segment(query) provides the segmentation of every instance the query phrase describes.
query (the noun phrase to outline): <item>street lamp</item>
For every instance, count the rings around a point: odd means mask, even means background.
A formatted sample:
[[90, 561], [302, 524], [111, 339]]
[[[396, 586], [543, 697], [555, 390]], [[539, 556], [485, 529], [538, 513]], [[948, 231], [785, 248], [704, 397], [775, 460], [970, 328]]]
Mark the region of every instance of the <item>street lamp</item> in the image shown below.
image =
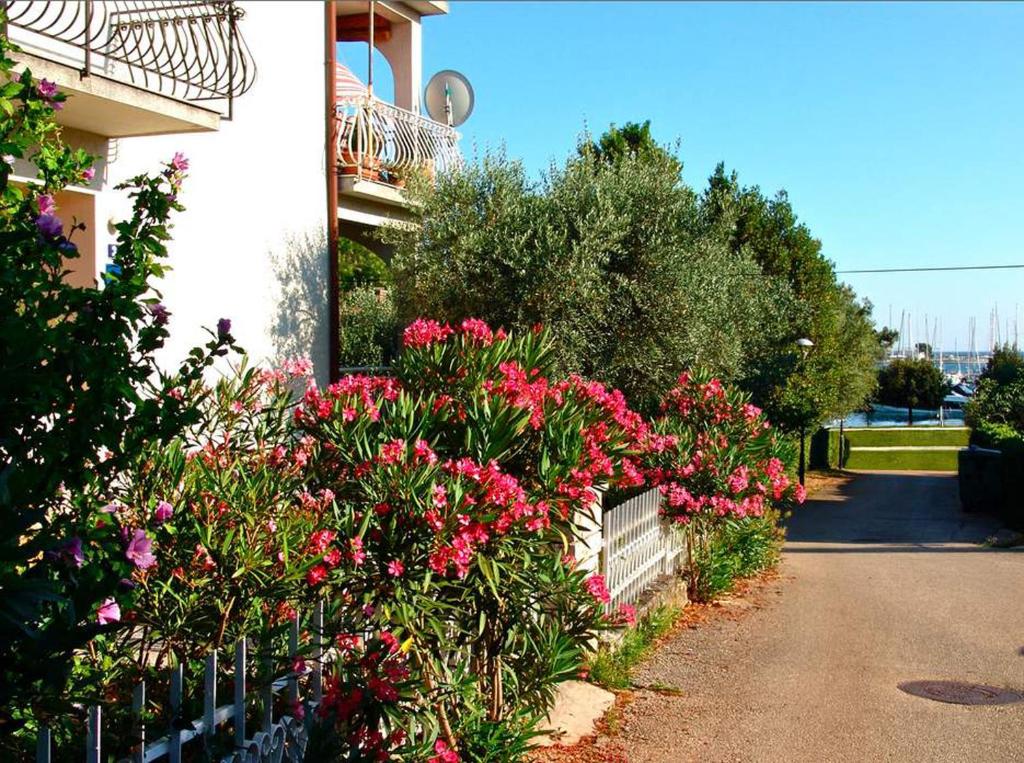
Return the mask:
[[[805, 482], [805, 447], [806, 425], [805, 419], [801, 416], [800, 434], [799, 469], [798, 473], [799, 483], [802, 487]], [[803, 361], [806, 361], [807, 355], [814, 346], [814, 343], [808, 338], [802, 337], [795, 341], [797, 345], [800, 349]]]

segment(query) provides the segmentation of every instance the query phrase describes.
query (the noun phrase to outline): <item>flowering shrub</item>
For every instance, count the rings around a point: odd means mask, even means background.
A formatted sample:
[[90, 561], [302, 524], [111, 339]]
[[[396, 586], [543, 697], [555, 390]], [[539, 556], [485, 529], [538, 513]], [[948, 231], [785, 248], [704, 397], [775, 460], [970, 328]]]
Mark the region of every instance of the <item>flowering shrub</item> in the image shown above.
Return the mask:
[[[691, 594], [704, 599], [713, 588], [721, 588], [702, 579], [703, 561], [714, 558], [708, 546], [714, 542], [719, 557], [731, 554], [730, 539], [743, 538], [746, 546], [753, 547], [759, 543], [773, 546], [763, 550], [763, 558], [772, 558], [779, 539], [775, 529], [779, 511], [804, 500], [804, 487], [792, 481], [785, 471], [793, 458], [788, 444], [775, 436], [763, 413], [740, 390], [725, 385], [705, 371], [682, 374], [662, 402], [660, 417], [655, 419], [644, 442], [643, 472], [651, 484], [658, 486], [664, 496], [663, 515], [687, 529]], [[715, 566], [731, 579], [734, 570], [755, 570], [758, 564], [738, 559], [733, 567], [723, 563]], [[747, 521], [752, 527], [745, 529], [734, 526]]]
[[316, 449], [311, 439], [295, 439], [291, 423], [294, 381], [309, 373], [309, 361], [289, 362], [280, 370], [241, 369], [207, 389], [199, 382], [184, 394], [199, 401], [200, 420], [168, 445], [143, 449], [118, 495], [115, 511], [120, 523], [147, 547], [159, 548], [159, 556], [137, 566], [131, 576], [128, 617], [134, 624], [128, 646], [145, 643], [159, 668], [171, 654], [179, 660], [198, 659], [245, 635], [256, 637], [292, 623], [296, 606], [309, 607], [307, 578], [315, 567], [324, 563], [331, 533], [321, 529], [333, 523], [334, 497], [327, 489], [314, 494], [305, 490], [308, 464]]
[[324, 564], [310, 582], [318, 590], [362, 608], [369, 628], [391, 632], [408, 644], [410, 670], [419, 701], [409, 707], [427, 727], [441, 730], [434, 754], [438, 760], [472, 759], [479, 728], [525, 714], [524, 729], [544, 715], [557, 682], [576, 675], [585, 646], [602, 622], [603, 581], [576, 567], [569, 546], [593, 500], [592, 489], [638, 479], [622, 465], [645, 425], [618, 394], [576, 378], [550, 379], [551, 341], [542, 330], [513, 338], [471, 319], [456, 327], [421, 319], [407, 328], [395, 378], [348, 376], [323, 391], [310, 387], [295, 414], [297, 423], [319, 446], [313, 469], [320, 486], [333, 491], [341, 513], [348, 512], [358, 533], [331, 538], [342, 562], [335, 567]]
[[711, 523], [723, 518], [759, 517], [772, 503], [782, 506], [804, 500], [803, 488], [788, 478], [784, 459], [789, 458], [788, 447], [774, 435], [762, 412], [738, 389], [726, 386], [705, 372], [683, 373], [662, 402], [661, 415], [655, 420], [646, 442], [645, 472], [652, 485], [658, 486], [665, 497], [664, 514], [678, 524]]
[[[161, 374], [153, 358], [166, 339], [168, 315], [151, 283], [164, 272], [169, 217], [181, 207], [174, 201], [188, 163], [178, 156], [158, 176], [137, 176], [124, 186], [134, 201], [132, 218], [118, 224], [113, 273], [100, 288], [75, 288], [65, 282], [68, 261], [78, 257], [75, 236], [85, 225], [60, 219], [55, 194], [69, 184], [85, 183], [93, 177], [92, 158], [63, 144], [53, 113], [65, 99], [52, 83], [34, 81], [29, 71], [15, 74], [6, 37], [0, 36], [0, 127], [4, 155], [0, 164], [0, 214], [3, 256], [0, 263], [0, 513], [0, 749], [16, 758], [20, 735], [31, 737], [32, 714], [67, 713], [69, 692], [79, 702], [93, 698], [93, 685], [67, 686], [85, 647], [98, 635], [122, 628], [125, 590], [135, 572], [152, 568], [156, 559], [148, 535], [122, 523], [110, 509], [115, 484], [123, 477], [134, 453], [147, 443], [165, 443], [197, 418], [193, 401], [167, 394], [198, 379], [206, 366], [233, 346], [229, 328], [219, 331], [174, 374]], [[17, 184], [10, 178], [18, 158], [35, 164], [38, 184]]]

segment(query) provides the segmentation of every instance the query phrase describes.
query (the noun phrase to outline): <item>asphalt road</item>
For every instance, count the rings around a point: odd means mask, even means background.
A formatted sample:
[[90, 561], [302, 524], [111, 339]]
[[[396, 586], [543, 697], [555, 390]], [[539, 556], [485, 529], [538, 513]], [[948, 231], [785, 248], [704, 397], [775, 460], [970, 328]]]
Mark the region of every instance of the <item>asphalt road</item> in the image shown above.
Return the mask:
[[718, 609], [729, 613], [673, 638], [639, 671], [637, 682], [655, 688], [639, 692], [624, 714], [619, 740], [630, 761], [1024, 761], [1024, 703], [996, 706], [968, 706], [942, 703], [905, 694], [896, 687], [900, 682], [925, 679], [966, 681], [1024, 690], [1024, 549], [996, 550], [976, 545], [1000, 523], [959, 512], [955, 477], [930, 474], [861, 474], [847, 485], [814, 497], [791, 522], [780, 579]]

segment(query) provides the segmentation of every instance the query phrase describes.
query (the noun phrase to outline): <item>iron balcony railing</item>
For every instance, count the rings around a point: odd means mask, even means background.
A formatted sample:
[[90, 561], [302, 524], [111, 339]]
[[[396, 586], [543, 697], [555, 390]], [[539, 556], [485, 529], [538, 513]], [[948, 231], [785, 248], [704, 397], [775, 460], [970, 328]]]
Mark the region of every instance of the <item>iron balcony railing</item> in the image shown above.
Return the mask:
[[4, 4], [10, 36], [27, 52], [79, 68], [83, 76], [102, 75], [175, 98], [192, 101], [219, 101], [226, 104], [230, 118], [234, 98], [249, 90], [257, 74], [254, 61], [237, 25], [245, 13], [232, 2], [202, 2], [195, 0], [97, 0], [73, 1], [7, 0]]
[[422, 172], [431, 177], [451, 170], [461, 165], [462, 161], [457, 145], [460, 136], [454, 128], [369, 96], [341, 97], [337, 104], [337, 158], [341, 174], [379, 181], [401, 187], [409, 175]]

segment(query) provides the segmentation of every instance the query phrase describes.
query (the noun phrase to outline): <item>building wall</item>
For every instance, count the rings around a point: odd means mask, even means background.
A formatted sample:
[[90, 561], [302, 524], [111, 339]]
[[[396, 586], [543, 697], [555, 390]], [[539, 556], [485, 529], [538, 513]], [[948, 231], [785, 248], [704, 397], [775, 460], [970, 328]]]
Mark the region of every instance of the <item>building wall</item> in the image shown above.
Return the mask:
[[[235, 100], [234, 121], [222, 121], [220, 131], [212, 133], [121, 139], [112, 143], [107, 165], [107, 188], [140, 172], [153, 171], [180, 150], [192, 163], [180, 199], [187, 209], [175, 217], [169, 262], [173, 270], [159, 285], [171, 314], [171, 340], [161, 359], [169, 368], [186, 355], [188, 349], [208, 339], [201, 326], [214, 327], [221, 317], [232, 319], [234, 335], [255, 362], [308, 354], [313, 360], [320, 383], [328, 378], [328, 266], [326, 240], [324, 77], [324, 14], [321, 2], [240, 2], [246, 14], [240, 25], [259, 70], [252, 90]], [[124, 216], [129, 208], [124, 194], [104, 192], [97, 218], [103, 229], [108, 218]]]

